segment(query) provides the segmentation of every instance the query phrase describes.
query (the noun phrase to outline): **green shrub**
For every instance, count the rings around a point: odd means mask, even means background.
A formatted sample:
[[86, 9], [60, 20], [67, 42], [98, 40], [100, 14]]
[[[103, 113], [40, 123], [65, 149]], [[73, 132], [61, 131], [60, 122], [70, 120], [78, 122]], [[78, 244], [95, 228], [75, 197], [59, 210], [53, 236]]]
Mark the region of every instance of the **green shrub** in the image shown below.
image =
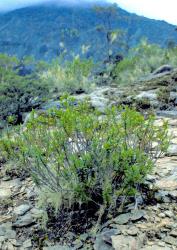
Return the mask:
[[17, 124], [22, 122], [22, 116], [24, 112], [30, 112], [34, 108], [40, 107], [40, 106], [45, 100], [49, 95], [49, 86], [46, 84], [42, 84], [37, 75], [37, 73], [32, 73], [25, 76], [20, 75], [18, 69], [21, 64], [15, 57], [10, 57], [6, 55], [0, 55], [0, 110], [1, 128], [3, 128], [8, 121], [11, 124]]
[[167, 87], [163, 87], [159, 88], [158, 93], [157, 91], [157, 95], [158, 101], [164, 104], [169, 104], [170, 100], [170, 95], [171, 85], [169, 88], [169, 86]]
[[[155, 126], [153, 116], [146, 119], [139, 113], [132, 109], [127, 108], [123, 109], [112, 108], [107, 110], [106, 116], [100, 117], [98, 111], [91, 110], [87, 102], [78, 104], [77, 106], [72, 106], [72, 100], [63, 100], [63, 109], [57, 110], [52, 110], [45, 114], [41, 115], [36, 118], [35, 113], [27, 125], [26, 129], [14, 138], [4, 137], [1, 141], [1, 151], [7, 153], [7, 156], [18, 159], [23, 167], [30, 172], [33, 179], [38, 186], [49, 194], [48, 198], [48, 202], [52, 202], [52, 197], [56, 197], [52, 205], [57, 204], [57, 208], [61, 206], [66, 208], [73, 207], [75, 203], [84, 204], [91, 202], [104, 207], [115, 206], [117, 199], [121, 196], [132, 196], [138, 191], [146, 176], [151, 170], [156, 160], [166, 149], [168, 145], [167, 128], [167, 123], [164, 123], [162, 127]], [[121, 114], [119, 118], [118, 113]]]
[[165, 64], [169, 64], [174, 67], [177, 67], [177, 59], [176, 55], [177, 51], [177, 47], [171, 48], [169, 49], [161, 48], [157, 45], [153, 44], [149, 44], [145, 39], [143, 40], [142, 40], [138, 46], [130, 50], [127, 56], [120, 62], [115, 66], [112, 73], [118, 84], [127, 84], [127, 85], [136, 81], [142, 78], [143, 77], [147, 76], [159, 67]]
[[90, 88], [91, 90], [92, 85], [91, 81], [88, 79], [91, 73], [91, 71], [93, 67], [93, 62], [90, 60], [80, 60], [79, 58], [75, 58], [72, 62], [67, 62], [63, 65], [56, 60], [50, 65], [47, 71], [42, 73], [40, 76], [42, 82], [46, 82], [48, 84], [53, 88], [54, 88], [60, 93], [68, 92], [69, 93], [74, 93], [78, 91], [78, 90], [89, 91]]

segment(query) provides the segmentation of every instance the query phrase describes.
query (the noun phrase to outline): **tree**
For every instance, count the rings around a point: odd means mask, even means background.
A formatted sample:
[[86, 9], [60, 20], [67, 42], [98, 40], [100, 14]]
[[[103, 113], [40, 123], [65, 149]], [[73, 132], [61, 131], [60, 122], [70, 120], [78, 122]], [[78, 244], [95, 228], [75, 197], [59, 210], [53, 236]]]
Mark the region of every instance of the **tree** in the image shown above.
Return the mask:
[[123, 31], [119, 29], [114, 29], [113, 25], [113, 21], [115, 20], [118, 15], [118, 11], [117, 6], [118, 5], [114, 4], [110, 6], [96, 6], [95, 5], [94, 10], [99, 17], [102, 21], [102, 25], [99, 25], [96, 27], [97, 31], [105, 34], [106, 45], [107, 49], [107, 57], [109, 61], [110, 61], [112, 54], [112, 45], [119, 40], [117, 39], [119, 38], [123, 35]]

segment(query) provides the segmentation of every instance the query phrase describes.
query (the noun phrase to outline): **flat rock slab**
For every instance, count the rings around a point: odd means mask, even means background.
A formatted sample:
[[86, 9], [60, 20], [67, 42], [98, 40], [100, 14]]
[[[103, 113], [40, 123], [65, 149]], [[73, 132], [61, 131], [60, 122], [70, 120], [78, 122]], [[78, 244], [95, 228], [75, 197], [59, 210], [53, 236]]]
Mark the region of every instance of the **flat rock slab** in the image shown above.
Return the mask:
[[146, 246], [141, 249], [142, 250], [172, 250], [171, 247], [169, 247], [165, 246], [165, 247], [157, 245], [152, 245], [154, 246]]
[[15, 190], [13, 189], [17, 189], [21, 187], [21, 183], [19, 179], [13, 179], [15, 180], [5, 181], [1, 181], [0, 184], [0, 201], [7, 199], [9, 199], [11, 197], [12, 193], [12, 189]]
[[130, 221], [135, 222], [144, 218], [145, 216], [145, 212], [141, 210], [135, 210], [130, 213], [128, 213], [122, 214], [118, 216], [114, 219], [114, 223], [116, 223], [120, 225], [122, 225], [126, 224]]
[[5, 188], [1, 188], [0, 186], [0, 203], [2, 201], [10, 198], [12, 194], [10, 189]]
[[177, 158], [175, 157], [164, 157], [166, 158], [159, 159], [157, 163], [157, 165], [155, 169], [156, 175], [158, 175], [158, 178], [156, 182], [155, 183], [155, 188], [159, 189], [157, 190], [173, 191], [177, 190]]
[[168, 236], [164, 239], [165, 242], [169, 244], [177, 247], [177, 238], [176, 237]]
[[15, 239], [16, 237], [16, 233], [13, 229], [12, 231], [12, 223], [5, 223], [1, 225], [0, 226], [0, 237], [4, 237], [4, 240], [11, 239]]
[[159, 116], [170, 118], [172, 118], [176, 119], [177, 117], [177, 110], [172, 110], [174, 111], [158, 111], [157, 114]]
[[13, 227], [18, 227], [18, 228], [22, 227], [26, 227], [29, 226], [34, 223], [34, 219], [32, 215], [29, 213], [27, 214], [23, 215], [25, 216], [18, 217], [16, 221], [13, 223]]
[[139, 243], [136, 239], [135, 237], [129, 236], [117, 235], [119, 236], [112, 236], [112, 243], [114, 250], [124, 250], [133, 249], [131, 250], [137, 249], [141, 249]]
[[24, 215], [25, 213], [29, 211], [32, 207], [28, 204], [23, 204], [17, 207], [15, 207], [14, 212], [15, 215], [20, 216]]
[[7, 183], [8, 182], [2, 182], [0, 185], [0, 202], [6, 199], [9, 199], [10, 198], [12, 194], [11, 189]]
[[95, 242], [94, 246], [94, 250], [114, 250], [114, 249], [111, 245], [111, 244], [106, 243], [103, 238], [103, 234], [102, 236], [101, 234], [97, 236]]

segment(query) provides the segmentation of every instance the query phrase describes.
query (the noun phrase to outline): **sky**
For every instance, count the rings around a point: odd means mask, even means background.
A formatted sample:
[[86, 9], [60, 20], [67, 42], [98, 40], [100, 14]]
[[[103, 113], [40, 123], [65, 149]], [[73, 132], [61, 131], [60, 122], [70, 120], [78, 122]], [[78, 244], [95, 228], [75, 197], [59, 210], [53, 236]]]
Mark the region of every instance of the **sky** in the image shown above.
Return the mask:
[[[115, 2], [121, 7], [125, 9], [130, 12], [131, 12], [151, 18], [157, 19], [160, 20], [164, 20], [170, 23], [177, 25], [177, 0], [107, 0], [105, 1], [111, 2]], [[0, 11], [5, 11], [10, 10], [35, 4], [40, 3], [50, 2], [52, 0], [0, 0]], [[55, 0], [55, 1], [68, 3], [72, 3], [77, 4], [85, 2], [96, 2], [96, 0]]]
[[170, 23], [177, 25], [177, 0], [115, 0], [117, 1], [111, 0], [113, 2], [117, 2], [119, 6], [131, 12], [133, 12], [139, 15], [142, 15], [147, 17], [156, 19], [160, 20], [164, 20]]

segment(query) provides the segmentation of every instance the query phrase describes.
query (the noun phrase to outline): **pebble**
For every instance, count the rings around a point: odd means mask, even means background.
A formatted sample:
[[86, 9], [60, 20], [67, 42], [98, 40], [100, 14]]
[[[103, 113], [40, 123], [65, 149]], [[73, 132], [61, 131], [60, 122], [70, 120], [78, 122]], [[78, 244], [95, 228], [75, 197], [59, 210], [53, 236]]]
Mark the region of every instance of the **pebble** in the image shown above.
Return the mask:
[[132, 236], [136, 236], [138, 233], [139, 232], [137, 228], [136, 227], [132, 227], [134, 228], [131, 228], [126, 231], [128, 235]]
[[175, 231], [175, 229], [171, 231], [169, 235], [177, 238], [177, 228]]
[[165, 215], [170, 218], [173, 217], [173, 212], [171, 211], [165, 211]]
[[164, 247], [165, 247], [165, 242], [158, 242], [158, 245]]
[[161, 218], [165, 218], [166, 217], [164, 213], [160, 213], [158, 216]]

